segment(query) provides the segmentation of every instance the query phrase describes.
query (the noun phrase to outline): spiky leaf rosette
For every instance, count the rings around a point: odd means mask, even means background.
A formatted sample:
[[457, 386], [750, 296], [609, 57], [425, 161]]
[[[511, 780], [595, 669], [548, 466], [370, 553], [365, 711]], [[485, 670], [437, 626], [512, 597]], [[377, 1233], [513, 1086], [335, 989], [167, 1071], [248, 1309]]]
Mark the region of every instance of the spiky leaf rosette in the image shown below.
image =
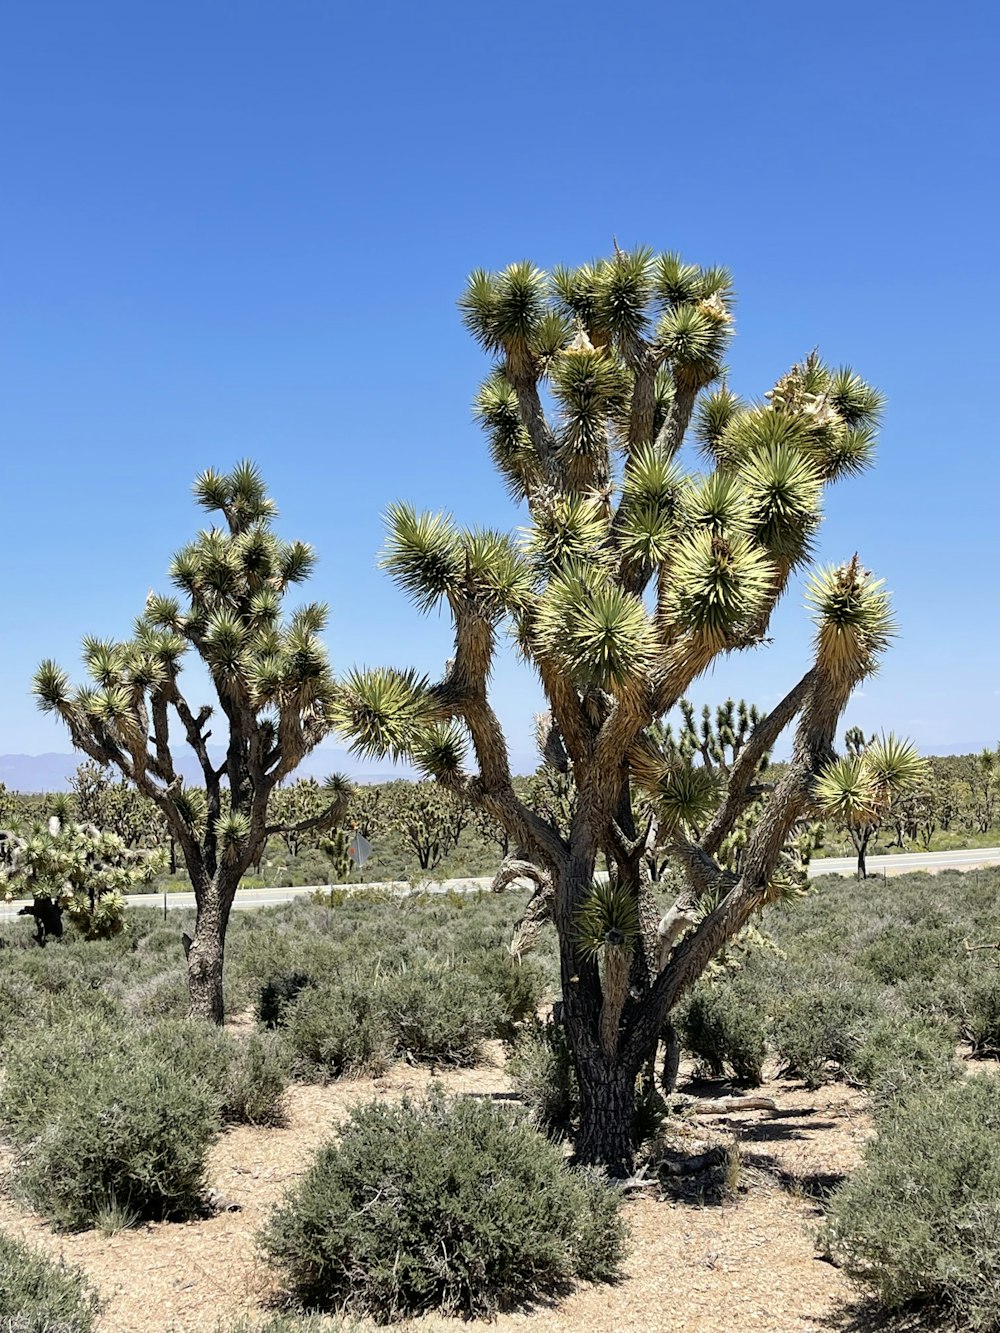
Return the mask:
[[715, 651], [723, 649], [730, 640], [739, 636], [765, 609], [774, 582], [775, 568], [766, 551], [741, 533], [729, 538], [714, 534], [707, 526], [679, 541], [672, 554], [670, 583], [661, 597], [661, 610], [670, 628], [693, 636]]
[[410, 747], [414, 763], [429, 777], [446, 783], [461, 777], [468, 748], [467, 739], [462, 729], [453, 723], [439, 722], [424, 729]]
[[602, 576], [600, 568], [574, 563], [565, 566], [551, 581], [539, 600], [532, 645], [539, 656], [558, 663], [580, 685], [593, 684], [617, 693], [625, 693], [641, 687], [655, 654], [655, 638], [652, 624], [641, 600]]
[[863, 753], [862, 760], [879, 803], [887, 807], [895, 797], [916, 789], [926, 778], [930, 770], [928, 762], [918, 751], [914, 743], [890, 733], [871, 742]]
[[482, 386], [475, 402], [475, 413], [488, 435], [492, 460], [504, 480], [510, 494], [515, 501], [523, 501], [540, 482], [541, 474], [538, 457], [529, 434], [522, 423], [515, 390], [500, 371], [495, 371]]
[[386, 517], [388, 536], [380, 563], [396, 584], [404, 590], [421, 610], [429, 610], [441, 599], [457, 588], [462, 574], [462, 568], [459, 534], [450, 517], [444, 514], [418, 513], [409, 504], [390, 504]]
[[817, 779], [814, 790], [817, 805], [824, 815], [848, 825], [861, 825], [877, 819], [877, 809], [874, 789], [865, 768], [862, 756], [842, 756], [826, 767]]
[[819, 523], [822, 485], [821, 479], [811, 461], [801, 453], [786, 446], [774, 446], [749, 455], [740, 468], [739, 477], [747, 503], [746, 518], [752, 537], [788, 569], [800, 564], [810, 554], [810, 538]]
[[807, 601], [813, 608], [813, 619], [817, 626], [816, 659], [819, 666], [833, 679], [853, 685], [876, 671], [879, 658], [895, 635], [896, 628], [884, 582], [863, 568], [856, 555], [849, 563], [836, 567], [827, 567], [812, 575], [807, 586]]
[[717, 808], [722, 791], [720, 776], [708, 768], [683, 762], [678, 758], [668, 763], [653, 783], [647, 785], [665, 832], [685, 832], [702, 828]]
[[640, 929], [638, 906], [634, 895], [624, 886], [595, 881], [581, 903], [574, 920], [574, 939], [580, 955], [585, 958], [593, 958], [606, 946], [626, 949], [637, 939]]
[[817, 803], [824, 814], [846, 825], [862, 825], [877, 822], [896, 798], [917, 789], [929, 773], [929, 765], [911, 742], [891, 734], [875, 739], [864, 749], [840, 758], [826, 767], [817, 780], [814, 791]]
[[546, 503], [538, 504], [533, 515], [533, 525], [523, 533], [523, 547], [525, 554], [539, 575], [545, 576], [572, 562], [599, 560], [608, 563], [609, 555], [604, 546], [608, 533], [608, 521], [604, 508], [598, 500], [589, 495], [554, 496]]
[[332, 711], [334, 725], [351, 739], [350, 752], [368, 758], [389, 756], [396, 760], [405, 756], [424, 733], [425, 728], [434, 720], [426, 678], [412, 670], [402, 671], [390, 668], [366, 671], [351, 671], [336, 690]]

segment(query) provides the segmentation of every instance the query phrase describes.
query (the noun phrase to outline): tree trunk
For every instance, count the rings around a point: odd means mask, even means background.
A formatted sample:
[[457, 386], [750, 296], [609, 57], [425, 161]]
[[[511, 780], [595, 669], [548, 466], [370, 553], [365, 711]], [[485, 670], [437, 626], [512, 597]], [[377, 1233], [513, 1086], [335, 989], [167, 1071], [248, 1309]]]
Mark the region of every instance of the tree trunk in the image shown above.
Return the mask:
[[580, 1164], [605, 1167], [611, 1177], [626, 1178], [632, 1173], [636, 1070], [597, 1055], [577, 1059], [577, 1071], [580, 1094], [580, 1124], [576, 1144], [575, 1161]]
[[662, 1092], [668, 1096], [674, 1092], [679, 1071], [681, 1052], [680, 1040], [671, 1021], [666, 1019], [660, 1035], [664, 1045], [664, 1053], [660, 1079]]
[[187, 956], [191, 1016], [205, 1020], [221, 1026], [224, 1020], [223, 973], [225, 936], [236, 885], [229, 886], [216, 879], [212, 880], [198, 896], [198, 902], [195, 931]]

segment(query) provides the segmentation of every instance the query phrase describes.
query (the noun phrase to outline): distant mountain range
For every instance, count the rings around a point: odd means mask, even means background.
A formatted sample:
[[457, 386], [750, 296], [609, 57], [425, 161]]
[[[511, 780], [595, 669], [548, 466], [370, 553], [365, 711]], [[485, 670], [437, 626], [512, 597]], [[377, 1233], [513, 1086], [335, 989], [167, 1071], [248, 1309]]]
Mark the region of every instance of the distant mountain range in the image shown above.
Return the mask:
[[[45, 792], [69, 790], [74, 771], [87, 757], [81, 754], [46, 753], [39, 755], [0, 755], [0, 780], [11, 790], [23, 792]], [[411, 766], [358, 760], [341, 747], [319, 747], [306, 757], [294, 776], [324, 778], [334, 773], [344, 773], [358, 783], [369, 784], [399, 778], [413, 778], [419, 775]], [[201, 784], [201, 773], [196, 761], [187, 753], [175, 756], [175, 766], [187, 783]], [[514, 755], [511, 762], [515, 772], [531, 773], [537, 765], [537, 760], [531, 757]], [[225, 753], [210, 746], [210, 755], [214, 763], [220, 764]]]

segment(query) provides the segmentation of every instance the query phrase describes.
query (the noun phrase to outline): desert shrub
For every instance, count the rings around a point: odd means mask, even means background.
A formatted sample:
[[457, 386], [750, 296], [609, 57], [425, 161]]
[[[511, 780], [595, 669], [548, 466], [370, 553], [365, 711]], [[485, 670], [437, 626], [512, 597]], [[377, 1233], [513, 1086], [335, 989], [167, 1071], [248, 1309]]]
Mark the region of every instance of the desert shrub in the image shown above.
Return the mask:
[[279, 974], [270, 978], [260, 989], [255, 1009], [257, 1020], [262, 1026], [272, 1029], [281, 1026], [284, 1021], [287, 1010], [304, 988], [310, 984], [310, 977], [305, 973], [294, 971]]
[[723, 979], [699, 985], [675, 1019], [682, 1044], [707, 1065], [713, 1077], [721, 1077], [728, 1067], [737, 1081], [758, 1087], [762, 1078], [762, 1068], [766, 1052], [764, 1015], [751, 996]]
[[482, 1039], [495, 1029], [495, 997], [469, 969], [454, 967], [443, 967], [427, 964], [406, 971], [394, 977], [384, 979], [379, 991], [379, 1000], [391, 1029], [395, 1052], [418, 1061], [464, 1065], [474, 1064], [480, 1058]]
[[1000, 1079], [984, 1075], [920, 1092], [895, 1104], [882, 1117], [877, 1136], [866, 1145], [859, 1169], [830, 1199], [825, 1238], [831, 1256], [855, 1278], [872, 1289], [882, 1304], [893, 1310], [915, 1301], [926, 1302], [962, 1329], [994, 1330], [1000, 1327], [1000, 1153], [996, 1150], [1000, 1126]]
[[892, 924], [881, 927], [875, 940], [855, 956], [856, 964], [880, 983], [893, 984], [906, 979], [933, 980], [962, 951], [962, 939], [957, 930], [941, 922], [918, 924]]
[[0, 1097], [0, 1124], [15, 1147], [14, 1183], [17, 1194], [61, 1229], [84, 1229], [110, 1214], [135, 1219], [187, 1216], [199, 1209], [207, 1150], [219, 1130], [217, 1099], [205, 1081], [194, 1077], [177, 1061], [163, 1059], [163, 1051], [147, 1032], [100, 1022], [90, 1016], [64, 1028], [40, 1029], [22, 1036], [8, 1051]]
[[256, 1125], [273, 1125], [282, 1123], [282, 1098], [288, 1082], [289, 1070], [288, 1053], [282, 1041], [268, 1034], [253, 1034], [244, 1040], [236, 1042], [237, 1056], [229, 1066], [222, 1110], [223, 1118], [229, 1122]]
[[[353, 1320], [349, 1322], [322, 1316], [298, 1315], [291, 1313], [282, 1313], [270, 1316], [259, 1322], [245, 1316], [237, 1318], [235, 1322], [226, 1321], [215, 1325], [214, 1333], [360, 1333], [359, 1325]], [[434, 1333], [429, 1328], [426, 1333]]]
[[785, 1072], [799, 1076], [812, 1089], [832, 1077], [838, 1078], [863, 1040], [867, 1026], [875, 1021], [882, 1009], [881, 996], [876, 989], [861, 982], [832, 973], [817, 978], [808, 985], [787, 995], [779, 1005], [774, 1022], [774, 1041], [776, 1052], [785, 1065]]
[[125, 1004], [128, 1011], [137, 1021], [148, 1022], [163, 1018], [182, 1018], [190, 1011], [190, 991], [186, 976], [179, 970], [159, 972], [136, 984], [125, 993]]
[[97, 1297], [80, 1271], [49, 1258], [40, 1252], [0, 1231], [0, 1330], [16, 1333], [91, 1333], [100, 1307]]
[[507, 1065], [513, 1088], [526, 1107], [532, 1121], [541, 1132], [557, 1142], [571, 1136], [579, 1113], [579, 1092], [565, 1027], [549, 1018], [523, 1030], [512, 1045]]
[[1000, 1055], [1000, 972], [993, 967], [970, 975], [965, 986], [961, 1004], [961, 1033], [971, 1045], [973, 1055], [979, 1057]]
[[555, 1291], [575, 1275], [599, 1280], [616, 1274], [625, 1243], [618, 1196], [596, 1181], [567, 1171], [560, 1151], [528, 1125], [489, 1101], [462, 1099], [449, 1103], [437, 1094], [424, 1103], [371, 1103], [353, 1110], [340, 1138], [326, 1145], [263, 1233], [262, 1244], [298, 1300], [308, 1308], [342, 1307], [387, 1322], [431, 1310], [474, 1317], [492, 1314], [501, 1307]]
[[389, 1063], [393, 1046], [393, 1036], [384, 1011], [373, 988], [373, 981], [346, 979], [338, 983], [306, 987], [286, 1012], [284, 1031], [295, 1072], [306, 1078], [335, 1078], [346, 1074], [375, 1073], [383, 1071]]
[[507, 1039], [511, 1038], [519, 1025], [535, 1016], [546, 989], [546, 979], [543, 969], [535, 959], [514, 960], [502, 945], [498, 944], [481, 953], [472, 965], [482, 984], [496, 997], [491, 1028], [487, 1035]]
[[876, 1020], [847, 1057], [846, 1066], [848, 1072], [868, 1088], [878, 1103], [888, 1102], [921, 1086], [941, 1086], [956, 1077], [958, 1070], [954, 1057], [955, 1033], [948, 1024], [918, 1015], [887, 1013]]
[[193, 1081], [203, 1083], [213, 1097], [219, 1118], [225, 1123], [271, 1124], [280, 1121], [280, 1104], [288, 1079], [288, 1059], [283, 1043], [273, 1034], [252, 1034], [245, 1039], [236, 1038], [227, 1030], [196, 1022], [166, 1020], [149, 1027], [147, 1035], [151, 1057], [169, 1063]]

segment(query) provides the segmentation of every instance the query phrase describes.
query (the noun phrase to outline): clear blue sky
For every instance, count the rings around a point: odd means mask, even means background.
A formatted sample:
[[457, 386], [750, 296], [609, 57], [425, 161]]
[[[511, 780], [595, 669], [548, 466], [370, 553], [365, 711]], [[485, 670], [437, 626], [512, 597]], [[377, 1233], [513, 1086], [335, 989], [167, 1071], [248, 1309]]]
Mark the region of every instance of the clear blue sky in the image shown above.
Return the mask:
[[[1000, 734], [1000, 628], [995, 559], [999, 475], [996, 410], [998, 11], [994, 4], [784, 3], [457, 3], [336, 5], [329, 0], [36, 3], [5, 6], [0, 26], [0, 292], [0, 470], [5, 607], [0, 658], [0, 753], [70, 749], [63, 731], [35, 711], [28, 690], [36, 661], [51, 654], [75, 670], [81, 633], [125, 634], [150, 585], [165, 588], [168, 557], [200, 524], [188, 490], [196, 471], [255, 457], [281, 507], [283, 533], [313, 541], [322, 559], [312, 589], [333, 606], [329, 643], [334, 664], [412, 662], [435, 672], [449, 653], [446, 623], [422, 620], [376, 569], [383, 510], [397, 496], [488, 524], [516, 525], [469, 411], [484, 361], [462, 328], [454, 305], [469, 269], [529, 257], [544, 266], [582, 261], [609, 250], [612, 236], [732, 267], [740, 295], [731, 382], [758, 394], [809, 348], [854, 365], [890, 397], [877, 470], [834, 491], [820, 549], [825, 560], [860, 554], [892, 587], [903, 636], [846, 720], [910, 733], [928, 752], [975, 748]], [[804, 669], [809, 627], [796, 590], [777, 619], [774, 648], [720, 667], [698, 698], [740, 694], [766, 705]], [[517, 754], [528, 754], [535, 686], [507, 662], [497, 672], [496, 697]]]

